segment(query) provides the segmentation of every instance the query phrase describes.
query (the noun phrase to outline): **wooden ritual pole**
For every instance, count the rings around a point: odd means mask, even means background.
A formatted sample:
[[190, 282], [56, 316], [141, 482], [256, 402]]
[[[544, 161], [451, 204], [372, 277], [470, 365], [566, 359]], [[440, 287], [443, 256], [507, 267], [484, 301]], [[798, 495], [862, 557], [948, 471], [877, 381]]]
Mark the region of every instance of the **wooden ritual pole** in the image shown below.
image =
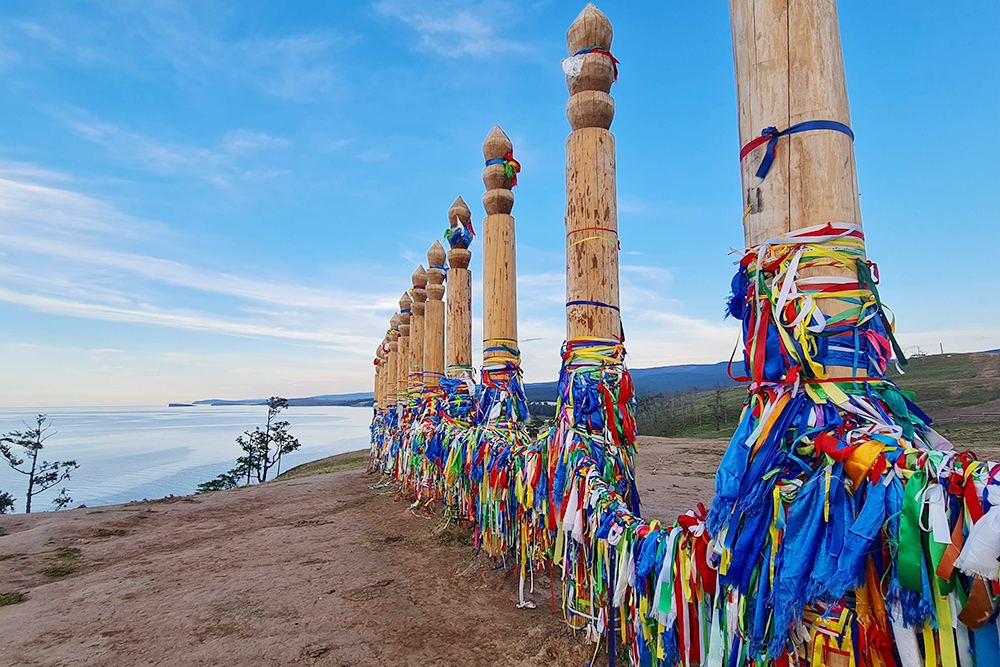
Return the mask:
[[[760, 136], [764, 128], [775, 128], [780, 132], [805, 121], [833, 121], [849, 128], [850, 116], [836, 6], [834, 0], [730, 0], [741, 148]], [[775, 145], [773, 164], [763, 180], [756, 175], [767, 148], [767, 142], [747, 154], [741, 162], [745, 239], [748, 248], [787, 232], [830, 222], [862, 224], [852, 137], [839, 130], [817, 129], [781, 136]], [[854, 268], [825, 268], [801, 270], [801, 277], [820, 275], [857, 278]], [[819, 299], [818, 303], [826, 315], [836, 315], [852, 305], [836, 299]], [[831, 377], [851, 376], [852, 368], [831, 365], [827, 370]]]
[[[564, 63], [570, 96], [567, 106], [567, 116], [572, 129], [566, 144], [567, 304], [567, 338], [571, 340], [586, 337], [622, 340], [622, 330], [619, 309], [619, 250], [617, 220], [615, 137], [609, 130], [615, 113], [614, 101], [609, 92], [616, 77], [616, 63], [610, 55], [613, 32], [611, 24], [605, 15], [592, 4], [588, 4], [569, 28], [566, 36], [570, 57]], [[578, 53], [594, 47], [601, 49]]]
[[399, 314], [395, 313], [390, 321], [389, 342], [389, 355], [386, 405], [390, 412], [394, 411], [397, 400], [398, 348], [399, 326]]
[[463, 234], [453, 234], [460, 228], [471, 231], [471, 211], [462, 198], [458, 197], [448, 211], [449, 224], [452, 234], [448, 237], [451, 248], [448, 252], [449, 271], [446, 285], [447, 291], [446, 306], [447, 310], [446, 327], [446, 376], [455, 378], [464, 377], [472, 378], [472, 321], [471, 317], [472, 299], [472, 274], [468, 268], [472, 254], [468, 247], [470, 239]]
[[427, 296], [426, 287], [429, 278], [424, 268], [421, 264], [410, 277], [413, 285], [411, 290], [412, 302], [411, 326], [410, 331], [407, 393], [409, 406], [413, 408], [422, 391], [423, 385], [423, 372], [425, 341], [425, 308]]
[[411, 305], [412, 301], [408, 291], [403, 293], [399, 301], [400, 310], [399, 314], [400, 318], [399, 328], [397, 370], [396, 374], [397, 392], [397, 403], [401, 417], [407, 406], [408, 384], [408, 356], [411, 325]]
[[445, 308], [443, 300], [445, 291], [444, 287], [446, 254], [439, 241], [435, 240], [427, 254], [428, 263], [426, 292], [427, 296], [424, 327], [424, 344], [423, 383], [425, 389], [440, 386], [440, 381], [444, 375], [445, 337]]
[[388, 336], [385, 336], [379, 348], [378, 356], [380, 361], [379, 366], [379, 374], [380, 376], [378, 388], [379, 393], [378, 398], [380, 409], [385, 409], [386, 405], [387, 393], [388, 361]]
[[484, 373], [489, 363], [507, 360], [511, 363], [520, 364], [517, 343], [515, 220], [510, 214], [514, 203], [514, 196], [511, 190], [517, 175], [507, 165], [513, 163], [512, 144], [499, 125], [494, 125], [483, 145], [483, 154], [487, 164], [483, 171], [483, 181], [486, 188], [483, 201], [487, 216], [483, 222], [483, 293]]
[[376, 350], [374, 370], [373, 397], [373, 402], [376, 409], [382, 408], [381, 386], [383, 374], [382, 357], [382, 343], [380, 343]]

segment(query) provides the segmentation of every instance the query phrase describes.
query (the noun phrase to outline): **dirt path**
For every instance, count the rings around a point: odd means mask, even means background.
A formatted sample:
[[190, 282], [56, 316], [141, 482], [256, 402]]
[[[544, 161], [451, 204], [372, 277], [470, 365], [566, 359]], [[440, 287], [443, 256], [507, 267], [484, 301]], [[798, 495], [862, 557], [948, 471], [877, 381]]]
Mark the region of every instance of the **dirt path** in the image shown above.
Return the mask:
[[[462, 530], [431, 535], [438, 516], [412, 510], [403, 498], [368, 488], [377, 480], [355, 469], [196, 497], [0, 518], [6, 536], [0, 537], [0, 592], [26, 592], [25, 602], [0, 607], [0, 665], [430, 665], [584, 665], [592, 650], [553, 617], [547, 577], [536, 579], [535, 610], [516, 610], [517, 578], [476, 560]], [[667, 520], [711, 497], [712, 476], [725, 445], [724, 441], [642, 438], [638, 478], [645, 516]]]

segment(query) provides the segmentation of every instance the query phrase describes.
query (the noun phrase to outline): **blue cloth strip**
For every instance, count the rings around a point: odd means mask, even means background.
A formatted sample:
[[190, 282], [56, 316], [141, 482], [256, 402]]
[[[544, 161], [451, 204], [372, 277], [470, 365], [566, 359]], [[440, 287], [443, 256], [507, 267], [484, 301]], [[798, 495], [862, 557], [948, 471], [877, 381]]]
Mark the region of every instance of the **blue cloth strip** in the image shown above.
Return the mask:
[[576, 301], [566, 302], [566, 307], [577, 305], [591, 305], [601, 307], [609, 308], [614, 310], [620, 312], [619, 307], [613, 305], [607, 304], [600, 302], [584, 300], [580, 300]]
[[486, 161], [484, 165], [489, 166], [497, 164], [503, 164], [507, 161], [503, 158], [497, 158], [495, 159], [491, 159]]
[[840, 122], [827, 120], [814, 120], [795, 124], [780, 132], [774, 127], [765, 128], [761, 133], [762, 137], [770, 137], [767, 146], [764, 157], [756, 173], [757, 178], [765, 178], [773, 163], [776, 145], [779, 137], [812, 130], [831, 130], [838, 131], [850, 137], [853, 142], [855, 137], [850, 127]]

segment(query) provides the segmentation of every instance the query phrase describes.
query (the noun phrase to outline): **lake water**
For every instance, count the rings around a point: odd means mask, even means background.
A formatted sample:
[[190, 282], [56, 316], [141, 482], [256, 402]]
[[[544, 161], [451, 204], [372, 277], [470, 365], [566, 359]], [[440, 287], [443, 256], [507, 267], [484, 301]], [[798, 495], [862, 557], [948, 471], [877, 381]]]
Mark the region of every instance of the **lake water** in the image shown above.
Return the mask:
[[[266, 422], [266, 406], [188, 407], [52, 408], [41, 410], [0, 408], [0, 433], [24, 429], [23, 420], [34, 426], [35, 414], [48, 414], [54, 435], [47, 441], [41, 455], [49, 461], [75, 459], [80, 466], [65, 485], [74, 501], [69, 507], [102, 505], [193, 493], [198, 485], [231, 468], [241, 453], [235, 437]], [[282, 470], [323, 457], [368, 447], [372, 408], [330, 407], [290, 407], [281, 416], [292, 424], [289, 432], [300, 440], [301, 449], [282, 459]], [[27, 478], [0, 461], [0, 488], [17, 498], [16, 511], [23, 511]], [[33, 511], [49, 510], [58, 486], [35, 498]]]

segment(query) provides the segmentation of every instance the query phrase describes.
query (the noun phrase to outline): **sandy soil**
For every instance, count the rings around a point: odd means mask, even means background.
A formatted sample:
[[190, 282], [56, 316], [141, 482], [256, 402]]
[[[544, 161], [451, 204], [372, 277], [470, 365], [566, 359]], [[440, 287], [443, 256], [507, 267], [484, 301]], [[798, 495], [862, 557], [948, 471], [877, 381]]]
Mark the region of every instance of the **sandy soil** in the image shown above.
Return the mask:
[[[500, 665], [584, 665], [593, 651], [553, 617], [547, 576], [536, 579], [534, 610], [516, 610], [517, 579], [475, 556], [464, 531], [451, 529], [435, 535], [438, 515], [410, 509], [406, 498], [369, 487], [378, 480], [355, 468], [346, 470], [202, 496], [50, 513], [0, 517], [0, 527], [9, 534], [0, 538], [0, 592], [25, 592], [25, 602], [0, 607], [0, 665]], [[712, 477], [725, 446], [725, 441], [642, 438], [637, 468], [645, 516], [666, 520], [712, 497]]]

